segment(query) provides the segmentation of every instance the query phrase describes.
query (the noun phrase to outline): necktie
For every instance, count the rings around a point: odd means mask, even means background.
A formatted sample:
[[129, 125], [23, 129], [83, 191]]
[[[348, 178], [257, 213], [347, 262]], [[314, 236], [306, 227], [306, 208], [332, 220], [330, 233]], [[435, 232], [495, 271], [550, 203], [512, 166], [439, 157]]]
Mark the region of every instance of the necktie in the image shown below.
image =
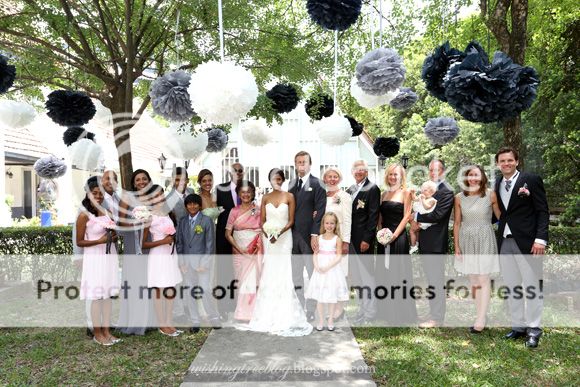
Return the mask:
[[507, 179], [505, 181], [505, 187], [506, 191], [510, 192], [508, 191], [510, 190], [512, 181]]
[[302, 189], [303, 183], [302, 179], [300, 178], [298, 181], [298, 191], [300, 191]]
[[194, 218], [190, 218], [190, 227], [193, 229], [194, 228], [195, 220]]

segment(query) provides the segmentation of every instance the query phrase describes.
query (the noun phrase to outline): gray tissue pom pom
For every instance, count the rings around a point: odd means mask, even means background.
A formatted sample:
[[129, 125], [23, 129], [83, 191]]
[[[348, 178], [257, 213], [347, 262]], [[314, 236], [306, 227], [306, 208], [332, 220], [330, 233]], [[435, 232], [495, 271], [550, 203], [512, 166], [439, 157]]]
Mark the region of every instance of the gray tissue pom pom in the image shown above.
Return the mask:
[[41, 158], [36, 161], [33, 167], [39, 177], [40, 176], [41, 178], [52, 179], [57, 178], [62, 176], [66, 173], [67, 169], [66, 163], [62, 160], [52, 155], [50, 155]]
[[418, 99], [417, 94], [409, 88], [403, 87], [394, 99], [390, 101], [390, 106], [396, 109], [401, 110], [405, 110], [411, 107]]
[[405, 79], [406, 70], [402, 59], [394, 49], [388, 48], [379, 48], [365, 54], [356, 66], [356, 75], [358, 86], [366, 93], [372, 95], [382, 95], [395, 90], [402, 86]]
[[149, 93], [151, 100], [154, 113], [155, 113], [170, 121], [176, 121], [178, 122], [191, 120], [195, 114], [193, 110], [188, 90], [190, 82], [191, 75], [183, 70], [178, 70], [165, 74], [158, 78], [152, 83]]
[[226, 148], [228, 141], [228, 136], [225, 131], [220, 128], [213, 128], [208, 131], [208, 144], [206, 148], [206, 152], [219, 152]]
[[429, 119], [424, 129], [425, 134], [427, 138], [428, 138], [432, 145], [444, 145], [452, 141], [458, 136], [459, 132], [459, 128], [456, 121], [450, 117], [440, 117], [436, 118]]

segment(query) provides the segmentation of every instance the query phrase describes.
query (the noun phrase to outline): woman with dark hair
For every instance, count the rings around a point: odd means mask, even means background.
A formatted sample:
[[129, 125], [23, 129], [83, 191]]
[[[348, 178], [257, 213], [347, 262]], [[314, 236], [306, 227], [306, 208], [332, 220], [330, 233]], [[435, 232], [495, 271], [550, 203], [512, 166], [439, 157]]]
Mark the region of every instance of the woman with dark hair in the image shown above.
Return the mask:
[[242, 181], [236, 188], [236, 193], [242, 202], [230, 211], [226, 227], [226, 238], [233, 248], [234, 277], [238, 281], [239, 291], [236, 308], [234, 314], [235, 319], [248, 322], [252, 316], [261, 269], [262, 252], [261, 229], [261, 219], [260, 210], [254, 202], [256, 190], [254, 184], [249, 181]]
[[220, 212], [217, 205], [217, 200], [216, 193], [214, 189], [213, 173], [208, 169], [202, 169], [198, 174], [199, 194], [202, 199], [202, 213], [211, 218], [215, 222], [219, 216]]
[[82, 203], [85, 211], [81, 211], [76, 222], [76, 244], [83, 249], [83, 261], [80, 294], [81, 300], [91, 300], [91, 316], [93, 331], [93, 341], [101, 345], [110, 346], [120, 341], [109, 332], [112, 309], [111, 297], [118, 295], [120, 287], [118, 275], [118, 258], [116, 248], [112, 241], [117, 238], [113, 231], [115, 224], [111, 217], [102, 206], [104, 200], [104, 196], [99, 186], [98, 179], [89, 180], [85, 187], [86, 195]]
[[176, 330], [173, 324], [173, 299], [176, 293], [175, 286], [183, 280], [179, 269], [177, 255], [175, 249], [175, 236], [176, 232], [174, 218], [170, 214], [170, 210], [166, 204], [163, 189], [158, 185], [152, 185], [147, 194], [152, 198], [151, 217], [143, 232], [142, 248], [149, 249], [148, 259], [147, 286], [154, 289], [154, 305], [160, 333], [167, 336], [174, 337], [178, 336], [182, 331]]
[[142, 245], [144, 224], [141, 220], [136, 218], [133, 213], [135, 208], [148, 206], [150, 196], [149, 192], [152, 184], [150, 175], [146, 170], [138, 169], [133, 172], [131, 179], [132, 192], [125, 192], [120, 203], [119, 215], [120, 223], [123, 227], [124, 253], [123, 259], [122, 282], [127, 287], [121, 300], [118, 328], [122, 333], [130, 335], [144, 335], [147, 328], [156, 325], [156, 321], [151, 300], [149, 300], [146, 293], [141, 294], [140, 289], [147, 289], [147, 252], [143, 250]]
[[463, 185], [463, 192], [456, 195], [454, 206], [454, 221], [455, 267], [459, 273], [468, 275], [471, 285], [474, 290], [476, 309], [476, 319], [474, 325], [470, 329], [471, 334], [481, 333], [485, 327], [487, 314], [491, 293], [490, 274], [499, 272], [500, 268], [496, 238], [492, 226], [492, 213], [499, 219], [500, 211], [495, 191], [488, 189], [487, 185], [488, 179], [482, 167], [475, 165], [465, 169]]

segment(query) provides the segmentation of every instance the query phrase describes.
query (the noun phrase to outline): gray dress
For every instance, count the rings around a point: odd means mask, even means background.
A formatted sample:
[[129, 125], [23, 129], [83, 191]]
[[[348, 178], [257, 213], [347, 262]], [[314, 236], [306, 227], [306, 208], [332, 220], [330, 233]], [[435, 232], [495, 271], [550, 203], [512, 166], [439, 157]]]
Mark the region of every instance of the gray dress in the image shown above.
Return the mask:
[[459, 234], [459, 245], [463, 259], [455, 259], [455, 267], [458, 272], [465, 274], [489, 274], [499, 272], [499, 264], [497, 244], [495, 234], [491, 223], [492, 215], [491, 191], [487, 190], [484, 198], [478, 195], [466, 196], [463, 193], [459, 194], [462, 217]]

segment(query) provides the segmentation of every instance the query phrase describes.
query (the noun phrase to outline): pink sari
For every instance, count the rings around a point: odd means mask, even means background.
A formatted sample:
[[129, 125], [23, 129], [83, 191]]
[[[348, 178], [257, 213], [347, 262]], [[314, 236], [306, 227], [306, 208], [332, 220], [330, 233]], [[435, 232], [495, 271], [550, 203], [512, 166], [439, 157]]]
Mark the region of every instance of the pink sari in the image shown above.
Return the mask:
[[234, 251], [234, 257], [233, 261], [234, 265], [235, 276], [239, 290], [236, 309], [234, 315], [234, 319], [249, 321], [252, 317], [262, 265], [263, 253], [263, 247], [261, 239], [260, 210], [256, 206], [244, 213], [240, 213], [240, 207], [238, 206], [231, 210], [226, 228], [233, 230], [233, 238], [240, 247], [244, 248], [246, 252], [255, 258], [250, 259], [245, 256]]

